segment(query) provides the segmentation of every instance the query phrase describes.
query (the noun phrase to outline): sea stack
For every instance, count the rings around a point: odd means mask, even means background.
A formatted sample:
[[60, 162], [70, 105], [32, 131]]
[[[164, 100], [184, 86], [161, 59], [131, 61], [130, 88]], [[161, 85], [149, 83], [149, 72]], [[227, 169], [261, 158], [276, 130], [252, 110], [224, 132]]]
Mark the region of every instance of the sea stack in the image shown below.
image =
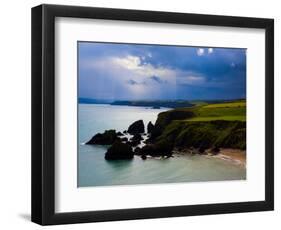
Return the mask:
[[137, 121], [136, 121], [130, 125], [127, 132], [132, 135], [143, 133], [145, 132], [145, 129], [143, 120], [139, 120]]
[[147, 126], [147, 133], [151, 133], [154, 128], [154, 126], [151, 121], [150, 121]]
[[128, 160], [133, 159], [134, 155], [133, 151], [131, 146], [125, 143], [119, 142], [121, 141], [116, 141], [108, 150], [105, 155], [105, 159], [108, 160]]
[[119, 139], [115, 130], [106, 130], [103, 134], [99, 133], [92, 137], [86, 144], [91, 145], [97, 144], [98, 145], [110, 145], [114, 143], [115, 141]]

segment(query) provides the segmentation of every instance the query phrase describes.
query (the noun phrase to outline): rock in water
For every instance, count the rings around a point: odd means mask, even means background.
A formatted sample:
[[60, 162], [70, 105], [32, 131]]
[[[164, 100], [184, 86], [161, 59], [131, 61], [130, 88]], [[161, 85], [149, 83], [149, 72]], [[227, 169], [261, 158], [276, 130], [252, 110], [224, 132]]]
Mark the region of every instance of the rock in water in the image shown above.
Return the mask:
[[134, 151], [134, 154], [137, 155], [140, 153], [141, 149], [140, 147], [136, 147]]
[[124, 134], [119, 131], [118, 133], [117, 131], [117, 136], [122, 136]]
[[128, 133], [132, 135], [136, 134], [143, 133], [145, 132], [144, 127], [144, 125], [143, 120], [139, 120], [135, 122], [130, 125], [128, 129]]
[[142, 136], [140, 134], [136, 134], [130, 139], [130, 143], [129, 141], [128, 144], [134, 147], [135, 146], [139, 145], [141, 142], [141, 140], [143, 140]]
[[150, 121], [147, 126], [147, 133], [151, 133], [154, 128], [154, 126], [151, 121]]
[[123, 142], [128, 142], [128, 138], [126, 137], [122, 137], [120, 140]]
[[125, 143], [124, 143], [117, 141], [108, 149], [108, 150], [105, 155], [105, 159], [108, 160], [124, 160], [133, 159], [134, 155], [133, 151], [131, 146]]
[[142, 160], [146, 160], [147, 158], [147, 156], [145, 155], [141, 155]]
[[138, 141], [133, 140], [128, 142], [127, 142], [130, 146], [135, 147], [141, 143]]
[[162, 156], [172, 156], [173, 145], [168, 141], [165, 140], [154, 144], [148, 144], [144, 146], [144, 147], [140, 149], [140, 154], [145, 155], [149, 155], [153, 157]]
[[86, 144], [90, 144], [105, 145], [110, 145], [114, 143], [115, 141], [119, 139], [117, 135], [115, 130], [106, 130], [103, 134], [99, 133], [92, 137]]
[[135, 134], [131, 139], [132, 140], [141, 142], [139, 141], [143, 140], [142, 136], [139, 134]]

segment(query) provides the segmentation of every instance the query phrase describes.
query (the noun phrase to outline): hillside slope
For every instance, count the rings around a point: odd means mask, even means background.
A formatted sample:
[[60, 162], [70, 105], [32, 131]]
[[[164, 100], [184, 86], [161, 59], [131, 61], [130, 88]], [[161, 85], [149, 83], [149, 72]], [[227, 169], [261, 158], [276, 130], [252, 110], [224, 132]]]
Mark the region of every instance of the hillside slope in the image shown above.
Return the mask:
[[241, 100], [239, 101], [216, 104], [201, 105], [190, 108], [183, 108], [170, 110], [159, 114], [154, 129], [148, 142], [158, 145], [165, 145], [168, 143], [176, 147], [191, 147], [205, 149], [215, 147], [242, 149], [246, 149], [246, 100]]

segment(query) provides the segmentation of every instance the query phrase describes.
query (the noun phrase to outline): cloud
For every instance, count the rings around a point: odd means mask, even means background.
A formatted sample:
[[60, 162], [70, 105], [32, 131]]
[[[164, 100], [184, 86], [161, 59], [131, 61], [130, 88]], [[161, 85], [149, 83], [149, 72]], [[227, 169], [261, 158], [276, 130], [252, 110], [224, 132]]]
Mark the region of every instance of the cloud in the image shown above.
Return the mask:
[[113, 57], [108, 61], [112, 63], [111, 64], [127, 70], [133, 71], [135, 75], [139, 75], [145, 77], [149, 77], [155, 75], [161, 77], [165, 77], [174, 76], [174, 73], [172, 69], [167, 68], [159, 66], [155, 66], [149, 63], [142, 63], [141, 61], [141, 57], [129, 55], [125, 57]]
[[208, 54], [214, 53], [212, 52], [214, 51], [213, 48], [208, 48]]
[[179, 83], [177, 84], [184, 85], [203, 85], [201, 84], [206, 83], [206, 77], [202, 75], [195, 73], [189, 73], [189, 74], [182, 77], [178, 78], [177, 82]]
[[177, 98], [192, 98], [221, 97], [219, 98], [229, 97], [245, 93], [246, 63], [245, 49], [216, 48], [208, 47], [181, 47], [149, 45], [87, 43], [79, 44], [79, 93], [84, 97], [117, 99], [154, 99]]
[[142, 82], [138, 82], [132, 79], [130, 79], [126, 81], [126, 83], [133, 86], [134, 85], [147, 85], [147, 82], [143, 81]]
[[130, 79], [126, 82], [130, 85], [135, 85], [140, 84], [134, 80]]
[[125, 81], [127, 85], [134, 86], [149, 86], [152, 82], [160, 84], [166, 84], [172, 86], [176, 86], [176, 84], [181, 83], [179, 84], [197, 85], [205, 83], [205, 76], [203, 76], [197, 72], [161, 66], [156, 66], [149, 63], [141, 63], [141, 57], [130, 55], [123, 57], [112, 57], [97, 59], [90, 61], [89, 60], [84, 62], [83, 66], [81, 62], [81, 67], [85, 68], [85, 67], [89, 68], [93, 70], [97, 73], [108, 76], [108, 78], [121, 83]]
[[127, 57], [123, 58], [118, 57], [114, 58], [112, 58], [112, 62], [117, 65], [122, 66], [124, 68], [132, 70], [135, 70], [140, 66], [141, 62], [141, 58], [137, 56], [128, 55]]
[[160, 84], [164, 83], [168, 83], [165, 81], [164, 81], [160, 78], [156, 76], [151, 76], [150, 79]]
[[80, 80], [88, 83], [84, 85], [80, 84], [80, 86], [89, 88], [91, 85], [109, 92], [112, 91], [112, 98], [127, 98], [134, 99], [145, 98], [149, 99], [154, 98], [164, 98], [175, 94], [176, 80], [177, 71], [169, 67], [160, 66], [149, 63], [142, 62], [141, 57], [143, 56], [130, 55], [125, 56], [112, 56], [81, 59], [78, 63], [82, 71], [88, 74], [80, 74]]
[[[136, 99], [140, 99], [175, 98], [179, 95], [190, 95], [187, 97], [196, 97], [189, 93], [196, 89], [224, 87], [219, 84], [221, 82], [215, 82], [211, 79], [212, 75], [201, 71], [190, 69], [182, 69], [174, 66], [160, 65], [142, 61], [142, 55], [127, 55], [123, 56], [117, 56], [97, 57], [93, 59], [89, 58], [81, 60], [79, 64], [81, 68], [88, 71], [89, 75], [80, 75], [80, 79], [86, 77], [91, 80], [84, 81], [89, 83], [84, 86], [93, 85], [104, 90], [99, 92], [98, 96], [105, 93], [112, 94], [111, 98]], [[209, 51], [205, 49], [205, 54]], [[184, 89], [188, 91], [178, 91]]]
[[202, 48], [198, 48], [197, 51], [197, 55], [200, 56], [204, 55], [205, 50]]

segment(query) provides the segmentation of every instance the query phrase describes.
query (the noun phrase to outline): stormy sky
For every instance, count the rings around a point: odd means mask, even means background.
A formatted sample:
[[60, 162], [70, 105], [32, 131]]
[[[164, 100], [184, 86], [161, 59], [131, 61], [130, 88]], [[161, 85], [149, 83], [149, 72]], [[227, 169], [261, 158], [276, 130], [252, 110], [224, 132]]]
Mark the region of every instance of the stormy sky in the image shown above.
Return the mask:
[[78, 42], [78, 68], [79, 98], [105, 99], [108, 100], [158, 100], [177, 99], [196, 100], [231, 99], [246, 98], [246, 49], [239, 49], [207, 47], [172, 46], [154, 45], [122, 44], [109, 43]]

